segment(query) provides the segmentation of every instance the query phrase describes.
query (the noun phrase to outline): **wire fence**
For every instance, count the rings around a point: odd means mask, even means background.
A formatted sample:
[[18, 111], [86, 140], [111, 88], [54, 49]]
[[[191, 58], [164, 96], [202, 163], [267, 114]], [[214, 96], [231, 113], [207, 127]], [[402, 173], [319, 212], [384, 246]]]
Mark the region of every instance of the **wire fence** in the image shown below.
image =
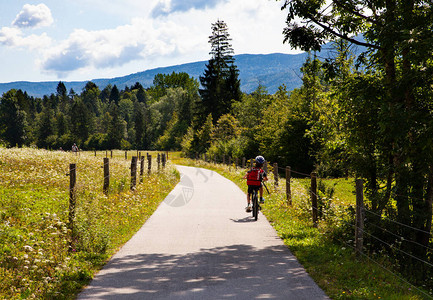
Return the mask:
[[[92, 178], [81, 177], [79, 181], [77, 179], [79, 170], [79, 159], [80, 153], [75, 153], [75, 156], [78, 158], [75, 163], [69, 164], [69, 173], [65, 174], [70, 177], [69, 192], [69, 208], [68, 213], [69, 227], [73, 232], [77, 205], [77, 199], [78, 195], [89, 191], [90, 182], [94, 182], [95, 178], [102, 178], [100, 193], [108, 194], [110, 189], [114, 192], [120, 192], [125, 191], [129, 181], [129, 186], [130, 190], [135, 190], [137, 185], [143, 182], [145, 171], [145, 158], [141, 154], [137, 152], [139, 156], [131, 156], [131, 162], [128, 170], [128, 152], [125, 152], [125, 160], [119, 160], [118, 157], [112, 159], [111, 163], [117, 165], [115, 168], [110, 168], [110, 161], [107, 151], [102, 163], [103, 173], [97, 167], [91, 175]], [[157, 172], [165, 168], [167, 160], [167, 153], [157, 153], [156, 158], [156, 163], [152, 165], [152, 155], [146, 154], [147, 162], [146, 174], [149, 175], [153, 172]], [[110, 170], [115, 170], [114, 175]], [[137, 180], [137, 174], [139, 174], [139, 180]], [[110, 156], [113, 157], [113, 151]], [[137, 165], [140, 160], [140, 166]], [[97, 154], [95, 150], [95, 156]]]
[[[288, 205], [291, 205], [291, 174], [296, 174], [312, 181], [309, 191], [312, 219], [313, 226], [317, 227], [319, 220], [319, 212], [322, 219], [331, 218], [338, 218], [338, 221], [352, 228], [355, 234], [352, 244], [340, 238], [339, 242], [351, 248], [359, 255], [373, 262], [400, 280], [428, 298], [433, 299], [432, 292], [427, 293], [384, 265], [372, 256], [372, 254], [365, 250], [363, 242], [366, 238], [373, 240], [384, 248], [392, 249], [393, 252], [409, 259], [414, 260], [422, 264], [427, 268], [433, 267], [433, 264], [427, 260], [427, 255], [421, 258], [414, 254], [402, 249], [401, 244], [406, 243], [410, 243], [414, 248], [418, 247], [422, 249], [421, 253], [429, 253], [433, 255], [433, 249], [430, 244], [426, 245], [385, 228], [372, 220], [371, 215], [384, 222], [388, 222], [405, 228], [415, 233], [420, 233], [428, 235], [431, 241], [431, 232], [402, 223], [367, 209], [365, 209], [363, 201], [363, 185], [361, 191], [357, 191], [357, 198], [362, 199], [362, 204], [357, 203], [351, 207], [357, 212], [357, 216], [354, 222], [350, 222], [331, 213], [327, 209], [322, 209], [324, 197], [323, 193], [317, 192], [317, 174], [313, 173], [309, 174], [303, 172], [299, 172], [288, 167], [283, 168], [275, 164], [265, 164], [264, 168], [267, 174], [273, 174], [274, 190], [282, 194], [286, 193], [285, 200], [283, 195], [280, 201], [287, 201]], [[237, 168], [250, 168], [253, 164], [254, 159], [227, 159], [223, 157], [219, 159], [214, 157], [210, 160], [203, 156], [203, 159], [209, 162], [220, 163], [235, 162], [230, 164]], [[380, 237], [364, 229], [367, 225], [375, 228], [385, 235]], [[282, 174], [286, 174], [286, 191], [279, 182]], [[405, 197], [401, 195], [392, 194], [396, 197]], [[349, 206], [342, 206], [341, 209], [347, 209]], [[196, 159], [200, 159], [200, 156], [196, 155]], [[239, 161], [243, 162], [240, 164], [236, 163]]]

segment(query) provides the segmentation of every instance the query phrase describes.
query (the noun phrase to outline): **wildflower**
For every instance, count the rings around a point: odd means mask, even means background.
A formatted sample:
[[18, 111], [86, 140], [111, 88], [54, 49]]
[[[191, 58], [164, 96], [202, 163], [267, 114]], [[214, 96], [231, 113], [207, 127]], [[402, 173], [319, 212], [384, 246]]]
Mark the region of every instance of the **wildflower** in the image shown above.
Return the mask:
[[33, 248], [30, 246], [29, 245], [25, 245], [24, 248], [25, 250], [29, 251], [33, 251]]

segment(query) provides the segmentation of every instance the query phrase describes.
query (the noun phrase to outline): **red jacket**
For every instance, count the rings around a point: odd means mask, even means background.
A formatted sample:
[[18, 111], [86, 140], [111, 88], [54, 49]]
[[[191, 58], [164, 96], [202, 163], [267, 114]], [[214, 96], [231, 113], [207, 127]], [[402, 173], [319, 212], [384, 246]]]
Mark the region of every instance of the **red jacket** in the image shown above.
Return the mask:
[[256, 186], [260, 186], [264, 176], [265, 176], [265, 172], [263, 169], [259, 168], [253, 168], [247, 172], [247, 185]]

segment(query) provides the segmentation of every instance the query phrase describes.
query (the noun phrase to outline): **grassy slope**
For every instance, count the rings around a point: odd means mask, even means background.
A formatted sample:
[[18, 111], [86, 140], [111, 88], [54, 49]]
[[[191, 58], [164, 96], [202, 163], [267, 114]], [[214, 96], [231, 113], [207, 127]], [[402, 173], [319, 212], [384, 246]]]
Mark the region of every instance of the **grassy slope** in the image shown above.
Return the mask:
[[[79, 155], [58, 151], [54, 152], [31, 149], [0, 149], [0, 299], [11, 299], [50, 298], [73, 299], [75, 295], [91, 278], [113, 253], [137, 231], [179, 180], [179, 173], [170, 165], [162, 172], [157, 172], [155, 159], [153, 163], [152, 175], [144, 177], [145, 184], [140, 184], [134, 192], [129, 191], [130, 160], [125, 160], [124, 152], [115, 152], [110, 162], [110, 186], [108, 196], [102, 193], [103, 178], [102, 169], [102, 158], [106, 154], [99, 152], [96, 158], [93, 152], [84, 152]], [[77, 163], [77, 203], [74, 233], [68, 228], [69, 182], [69, 163]], [[128, 153], [128, 159], [135, 153]]]
[[[321, 221], [318, 229], [312, 227], [306, 186], [310, 183], [307, 179], [292, 179], [292, 189], [293, 207], [287, 206], [283, 189], [286, 181], [281, 180], [279, 189], [270, 188], [271, 195], [266, 195], [266, 201], [262, 211], [285, 243], [295, 255], [308, 272], [324, 291], [333, 299], [424, 299], [415, 290], [375, 263], [366, 258], [356, 258], [352, 248], [354, 236], [346, 233], [353, 231], [348, 224], [341, 220], [350, 221], [351, 210], [347, 208], [355, 203], [354, 188], [354, 181], [349, 179], [324, 180], [326, 186], [335, 186], [335, 193], [328, 211], [330, 216], [327, 221]], [[245, 181], [241, 179], [245, 171], [224, 166], [177, 158], [175, 163], [213, 169], [245, 189]], [[392, 270], [385, 258], [378, 257], [382, 265]], [[272, 175], [267, 187], [273, 187]]]

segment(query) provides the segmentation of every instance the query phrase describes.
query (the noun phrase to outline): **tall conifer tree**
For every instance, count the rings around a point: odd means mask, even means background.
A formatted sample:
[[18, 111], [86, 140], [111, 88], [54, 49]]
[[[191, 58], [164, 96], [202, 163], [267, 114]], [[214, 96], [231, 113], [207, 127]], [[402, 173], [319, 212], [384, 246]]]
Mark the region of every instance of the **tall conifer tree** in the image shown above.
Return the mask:
[[202, 100], [202, 115], [206, 116], [211, 113], [215, 122], [222, 115], [230, 112], [232, 101], [240, 101], [240, 85], [238, 77], [239, 72], [234, 63], [234, 51], [230, 43], [231, 39], [229, 34], [227, 24], [223, 21], [219, 20], [212, 24], [212, 35], [208, 38], [211, 45], [211, 50], [210, 52], [211, 58], [208, 62], [203, 76], [200, 77], [200, 82], [203, 88], [199, 90]]

